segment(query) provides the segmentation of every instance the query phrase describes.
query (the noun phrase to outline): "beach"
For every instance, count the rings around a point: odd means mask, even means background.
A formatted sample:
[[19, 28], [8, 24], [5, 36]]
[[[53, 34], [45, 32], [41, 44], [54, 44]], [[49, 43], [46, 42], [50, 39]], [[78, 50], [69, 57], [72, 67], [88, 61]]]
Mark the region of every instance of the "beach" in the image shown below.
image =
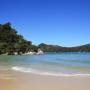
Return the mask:
[[90, 90], [90, 53], [58, 53], [56, 54], [52, 54], [38, 55], [28, 56], [30, 55], [18, 56], [0, 56], [0, 90]]
[[90, 0], [0, 0], [0, 54], [0, 90], [90, 90]]
[[47, 76], [43, 76], [39, 75], [29, 74], [24, 73], [15, 71], [0, 71], [0, 90], [90, 90], [90, 77], [63, 77]]

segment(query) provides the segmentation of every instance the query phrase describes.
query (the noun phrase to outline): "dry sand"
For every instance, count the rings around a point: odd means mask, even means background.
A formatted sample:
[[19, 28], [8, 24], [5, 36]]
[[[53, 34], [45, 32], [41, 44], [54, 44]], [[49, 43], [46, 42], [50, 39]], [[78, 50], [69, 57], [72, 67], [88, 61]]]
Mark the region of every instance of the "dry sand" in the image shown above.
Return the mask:
[[90, 78], [88, 77], [59, 77], [43, 76], [31, 74], [27, 74], [23, 73], [10, 71], [6, 72], [6, 71], [4, 72], [0, 71], [0, 90], [90, 90]]

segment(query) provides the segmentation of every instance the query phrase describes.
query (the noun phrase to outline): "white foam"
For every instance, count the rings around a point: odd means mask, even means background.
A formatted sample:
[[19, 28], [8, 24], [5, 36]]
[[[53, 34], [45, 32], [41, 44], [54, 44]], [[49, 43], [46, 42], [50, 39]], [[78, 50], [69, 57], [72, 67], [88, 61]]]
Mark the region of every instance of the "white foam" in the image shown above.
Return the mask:
[[58, 76], [65, 77], [90, 77], [90, 74], [86, 74], [80, 73], [71, 74], [59, 73], [47, 72], [36, 70], [31, 68], [27, 68], [15, 66], [11, 68], [13, 69], [11, 70], [13, 70], [26, 73], [30, 73], [38, 75], [42, 75], [53, 76], [57, 76], [60, 77]]

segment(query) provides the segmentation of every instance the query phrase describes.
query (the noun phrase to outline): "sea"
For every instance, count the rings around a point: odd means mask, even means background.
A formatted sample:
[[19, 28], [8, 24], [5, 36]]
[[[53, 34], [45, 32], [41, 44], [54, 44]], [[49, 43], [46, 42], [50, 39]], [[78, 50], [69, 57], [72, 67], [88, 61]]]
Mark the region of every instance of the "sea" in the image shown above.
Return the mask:
[[32, 74], [39, 75], [51, 76], [62, 77], [90, 77], [90, 53], [86, 52], [67, 52], [63, 53], [46, 53], [42, 55], [10, 55], [6, 56], [4, 55], [0, 55], [0, 70], [9, 70], [14, 71], [20, 73]]

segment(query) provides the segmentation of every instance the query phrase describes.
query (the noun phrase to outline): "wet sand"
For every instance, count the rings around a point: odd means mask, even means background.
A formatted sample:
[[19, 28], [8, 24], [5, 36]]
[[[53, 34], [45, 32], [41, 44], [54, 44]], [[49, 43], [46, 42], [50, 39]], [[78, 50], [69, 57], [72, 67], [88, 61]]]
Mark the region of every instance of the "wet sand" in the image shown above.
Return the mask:
[[31, 74], [22, 73], [13, 71], [0, 71], [0, 90], [90, 90], [90, 78], [88, 77], [59, 77], [47, 76], [43, 76]]

